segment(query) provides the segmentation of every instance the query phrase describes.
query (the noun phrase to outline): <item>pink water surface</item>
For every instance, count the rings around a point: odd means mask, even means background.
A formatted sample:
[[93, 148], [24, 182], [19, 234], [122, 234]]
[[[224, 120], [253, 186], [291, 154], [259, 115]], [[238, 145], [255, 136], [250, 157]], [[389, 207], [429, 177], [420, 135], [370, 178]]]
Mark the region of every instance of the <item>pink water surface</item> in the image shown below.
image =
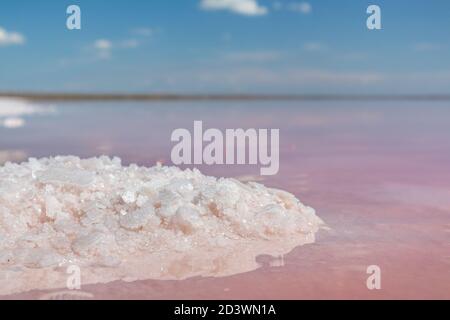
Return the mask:
[[[330, 229], [320, 231], [314, 244], [298, 247], [285, 256], [283, 266], [273, 266], [273, 257], [261, 256], [256, 259], [262, 265], [258, 270], [223, 278], [197, 278], [180, 281], [162, 281], [152, 280], [127, 283], [119, 281], [103, 285], [86, 285], [81, 289], [99, 299], [313, 299], [345, 298], [381, 299], [450, 298], [450, 102], [364, 102], [360, 101], [322, 102], [260, 102], [94, 103], [57, 103], [57, 113], [27, 118], [26, 127], [12, 130], [0, 127], [0, 152], [21, 151], [24, 155], [37, 157], [72, 154], [83, 157], [105, 154], [121, 156], [123, 162], [153, 165], [157, 160], [170, 164], [170, 133], [177, 128], [192, 128], [194, 120], [203, 120], [205, 128], [280, 128], [280, 174], [265, 179], [262, 183], [292, 192], [303, 202], [315, 208]], [[253, 174], [258, 179], [259, 166], [199, 166], [204, 173], [219, 176], [236, 177]], [[366, 268], [377, 264], [381, 269], [381, 290], [368, 290], [366, 286]], [[37, 299], [47, 292], [33, 291], [3, 298]]]

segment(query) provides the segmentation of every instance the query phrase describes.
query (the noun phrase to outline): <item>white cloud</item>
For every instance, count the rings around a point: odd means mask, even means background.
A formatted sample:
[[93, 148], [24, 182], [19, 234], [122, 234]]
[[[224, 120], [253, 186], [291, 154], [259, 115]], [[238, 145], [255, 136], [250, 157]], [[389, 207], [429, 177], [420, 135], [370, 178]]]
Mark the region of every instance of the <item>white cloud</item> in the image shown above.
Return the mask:
[[312, 7], [310, 3], [306, 2], [301, 2], [297, 3], [290, 3], [288, 6], [288, 10], [304, 14], [308, 14], [312, 12]]
[[139, 27], [141, 28], [136, 28], [132, 30], [132, 33], [136, 35], [145, 37], [149, 37], [153, 35], [158, 31], [152, 28], [144, 27]]
[[326, 50], [326, 46], [321, 43], [317, 42], [308, 42], [310, 43], [306, 43], [303, 45], [303, 49], [306, 51], [313, 52], [318, 52]]
[[282, 2], [278, 1], [274, 1], [273, 4], [273, 8], [276, 10], [280, 10], [284, 7], [283, 6]]
[[110, 58], [112, 53], [111, 52], [113, 48], [113, 44], [110, 40], [104, 39], [99, 39], [94, 42], [93, 47], [96, 52], [98, 58], [101, 59], [108, 59]]
[[10, 32], [0, 27], [0, 46], [21, 45], [25, 43], [25, 37], [21, 34], [17, 32]]
[[94, 44], [94, 47], [99, 50], [111, 50], [112, 48], [112, 42], [108, 40], [104, 39], [98, 39], [100, 40], [96, 40]]
[[94, 42], [94, 43], [93, 47], [99, 52], [107, 52], [112, 53], [110, 52], [114, 49], [131, 49], [139, 47], [141, 43], [136, 39], [128, 39], [120, 41], [115, 42], [113, 43], [112, 41], [105, 39], [99, 39]]
[[427, 52], [438, 51], [442, 48], [441, 45], [434, 43], [430, 43], [424, 42], [422, 43], [418, 43], [414, 45], [413, 50], [419, 52]]
[[361, 85], [366, 85], [383, 81], [384, 79], [384, 75], [378, 73], [370, 72], [354, 72], [350, 71], [346, 72], [340, 72], [321, 70], [298, 70], [290, 73], [289, 76], [293, 82], [300, 83], [306, 83], [313, 82], [317, 83], [338, 84]]
[[273, 51], [246, 51], [248, 52], [242, 51], [244, 52], [234, 52], [225, 54], [224, 57], [227, 60], [235, 62], [248, 62], [261, 63], [275, 61], [280, 59], [281, 55], [279, 52]]
[[135, 49], [141, 46], [142, 41], [134, 38], [119, 40], [115, 40], [113, 41], [106, 38], [102, 38], [96, 40], [83, 48], [83, 55], [75, 57], [60, 59], [58, 62], [61, 67], [68, 67], [76, 65], [80, 65], [98, 62], [98, 60], [107, 60], [111, 58], [115, 52], [122, 50], [128, 50]]
[[280, 1], [276, 1], [272, 3], [273, 8], [275, 11], [279, 11], [283, 10], [295, 12], [303, 14], [310, 14], [312, 11], [312, 5], [308, 2], [292, 2], [284, 4]]
[[268, 13], [268, 9], [265, 7], [260, 5], [257, 0], [202, 0], [200, 5], [202, 9], [207, 10], [227, 10], [235, 13], [249, 16], [253, 16], [264, 15]]
[[138, 40], [134, 39], [127, 39], [129, 40], [125, 40], [120, 43], [120, 47], [123, 48], [130, 48], [130, 49], [139, 47], [140, 46], [140, 42]]
[[[332, 86], [335, 87], [353, 87], [357, 86], [362, 87], [381, 83], [386, 80], [385, 75], [375, 72], [338, 71], [330, 70], [286, 68], [275, 70], [269, 68], [249, 67], [245, 68], [241, 67], [237, 68], [199, 70], [195, 72], [191, 72], [187, 73], [179, 72], [166, 77], [170, 78], [171, 84], [180, 86], [187, 85], [194, 85], [206, 87], [223, 88], [229, 89], [238, 88], [244, 89], [249, 88], [271, 88], [272, 91], [282, 88], [292, 91], [298, 88], [320, 88]], [[166, 80], [157, 80], [155, 82], [162, 83]]]

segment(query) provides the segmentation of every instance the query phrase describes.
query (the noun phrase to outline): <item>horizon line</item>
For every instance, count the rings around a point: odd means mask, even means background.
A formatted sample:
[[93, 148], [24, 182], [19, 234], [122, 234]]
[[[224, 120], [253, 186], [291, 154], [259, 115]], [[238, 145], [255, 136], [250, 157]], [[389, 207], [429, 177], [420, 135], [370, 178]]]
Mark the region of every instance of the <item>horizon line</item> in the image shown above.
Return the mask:
[[254, 100], [300, 100], [310, 101], [331, 100], [329, 101], [362, 100], [411, 101], [418, 100], [422, 101], [426, 100], [441, 101], [446, 101], [450, 100], [450, 94], [260, 94], [244, 93], [240, 94], [212, 93], [195, 93], [191, 94], [177, 93], [57, 93], [17, 92], [0, 92], [0, 98], [20, 98], [29, 100], [54, 101], [99, 101], [103, 100], [144, 101], [166, 101], [203, 100], [207, 101]]

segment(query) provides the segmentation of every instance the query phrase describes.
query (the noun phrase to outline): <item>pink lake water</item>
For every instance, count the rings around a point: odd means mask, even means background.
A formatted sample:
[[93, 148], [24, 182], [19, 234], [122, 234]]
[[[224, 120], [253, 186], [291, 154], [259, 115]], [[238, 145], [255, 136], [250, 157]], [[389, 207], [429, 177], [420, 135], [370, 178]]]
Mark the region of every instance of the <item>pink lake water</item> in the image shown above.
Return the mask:
[[[186, 128], [192, 131], [194, 120], [202, 120], [205, 128], [280, 128], [280, 170], [278, 175], [264, 178], [265, 185], [286, 190], [296, 195], [304, 203], [313, 207], [330, 229], [320, 231], [314, 244], [297, 247], [275, 266], [273, 257], [261, 256], [256, 259], [262, 267], [254, 271], [222, 278], [196, 278], [180, 281], [164, 281], [152, 280], [127, 283], [119, 281], [107, 284], [83, 286], [82, 290], [97, 299], [396, 299], [450, 299], [450, 101], [391, 101], [322, 101], [210, 102], [99, 102], [53, 103], [56, 112], [25, 117], [25, 126], [14, 129], [0, 128], [0, 160], [19, 161], [27, 157], [41, 157], [70, 154], [85, 157], [108, 155], [121, 157], [123, 162], [151, 166], [160, 161], [170, 165], [171, 134], [174, 129]], [[210, 175], [230, 177], [254, 176], [259, 179], [259, 166], [198, 166], [202, 172]], [[381, 290], [367, 290], [367, 268], [370, 264], [381, 267]], [[49, 291], [34, 291], [2, 298], [38, 299]]]

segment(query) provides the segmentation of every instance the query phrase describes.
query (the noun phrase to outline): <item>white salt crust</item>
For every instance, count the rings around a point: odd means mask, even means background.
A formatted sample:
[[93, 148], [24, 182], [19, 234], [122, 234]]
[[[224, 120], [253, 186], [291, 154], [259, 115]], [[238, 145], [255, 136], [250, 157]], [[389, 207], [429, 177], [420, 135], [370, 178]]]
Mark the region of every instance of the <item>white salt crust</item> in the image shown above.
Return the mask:
[[298, 245], [314, 242], [314, 236], [322, 224], [313, 209], [302, 204], [292, 195], [284, 191], [267, 188], [257, 183], [242, 183], [234, 179], [219, 179], [202, 175], [198, 170], [186, 170], [158, 165], [154, 167], [122, 166], [120, 159], [104, 157], [81, 160], [72, 156], [51, 158], [33, 159], [21, 164], [7, 163], [0, 168], [0, 294], [4, 295], [36, 289], [65, 288], [68, 276], [65, 269], [74, 264], [81, 268], [82, 285], [119, 280], [130, 281], [148, 279], [183, 279], [195, 276], [225, 276], [253, 270], [259, 266], [254, 259], [260, 254], [279, 255], [286, 254]]

